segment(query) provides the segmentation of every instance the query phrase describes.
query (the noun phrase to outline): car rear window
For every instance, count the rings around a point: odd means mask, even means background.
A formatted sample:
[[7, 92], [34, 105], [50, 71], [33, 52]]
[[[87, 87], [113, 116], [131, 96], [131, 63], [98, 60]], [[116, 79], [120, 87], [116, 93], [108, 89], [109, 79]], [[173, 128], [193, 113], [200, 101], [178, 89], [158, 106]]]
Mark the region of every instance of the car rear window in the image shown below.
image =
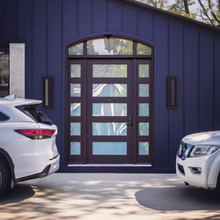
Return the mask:
[[3, 113], [1, 111], [0, 113], [0, 121], [6, 121], [10, 119], [10, 117], [9, 117]]
[[16, 106], [17, 110], [18, 109], [31, 118], [37, 122], [46, 124], [51, 125], [52, 125], [52, 123], [50, 119], [43, 113], [39, 111], [36, 110], [36, 109], [38, 105], [24, 105], [20, 106]]

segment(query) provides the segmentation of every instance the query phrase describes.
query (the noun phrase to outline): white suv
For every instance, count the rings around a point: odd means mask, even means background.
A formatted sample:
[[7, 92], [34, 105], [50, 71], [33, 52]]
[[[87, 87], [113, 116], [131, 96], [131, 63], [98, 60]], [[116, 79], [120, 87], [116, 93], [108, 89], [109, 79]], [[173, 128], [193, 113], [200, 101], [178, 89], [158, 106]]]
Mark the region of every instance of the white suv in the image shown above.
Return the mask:
[[204, 132], [192, 134], [187, 136], [182, 139], [176, 158], [176, 172], [179, 178], [187, 184], [197, 187], [200, 187], [208, 189], [213, 189], [217, 188], [219, 191], [219, 183], [220, 177], [219, 173], [220, 169], [220, 131], [212, 131], [208, 132]]
[[57, 128], [42, 112], [37, 112], [36, 107], [42, 102], [38, 100], [22, 99], [15, 99], [13, 95], [4, 98], [0, 98], [0, 195], [6, 191], [12, 186], [18, 182], [36, 178], [41, 178], [55, 172], [59, 169], [59, 164], [60, 156], [57, 150], [56, 142]]

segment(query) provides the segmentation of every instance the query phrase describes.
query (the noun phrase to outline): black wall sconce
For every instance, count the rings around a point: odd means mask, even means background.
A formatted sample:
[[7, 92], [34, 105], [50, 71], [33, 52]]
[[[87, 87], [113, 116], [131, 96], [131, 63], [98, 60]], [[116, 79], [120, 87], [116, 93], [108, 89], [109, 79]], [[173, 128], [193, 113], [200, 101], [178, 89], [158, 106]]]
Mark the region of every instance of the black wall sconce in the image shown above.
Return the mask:
[[177, 109], [178, 93], [178, 77], [169, 76], [168, 78], [167, 76], [167, 108], [170, 109]]
[[45, 108], [53, 108], [53, 77], [43, 77], [42, 80], [42, 89], [43, 89], [42, 94], [43, 98], [42, 96], [42, 107]]

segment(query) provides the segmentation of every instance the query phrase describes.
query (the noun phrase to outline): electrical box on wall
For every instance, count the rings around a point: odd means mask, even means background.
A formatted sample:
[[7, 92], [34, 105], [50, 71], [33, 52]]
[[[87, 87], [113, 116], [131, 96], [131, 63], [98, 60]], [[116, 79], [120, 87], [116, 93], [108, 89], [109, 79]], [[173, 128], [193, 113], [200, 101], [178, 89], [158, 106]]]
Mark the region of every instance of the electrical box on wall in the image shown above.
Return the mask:
[[43, 83], [42, 87], [43, 89], [42, 96], [43, 94], [42, 101], [42, 107], [45, 108], [53, 108], [53, 77], [43, 77], [42, 80], [42, 85]]

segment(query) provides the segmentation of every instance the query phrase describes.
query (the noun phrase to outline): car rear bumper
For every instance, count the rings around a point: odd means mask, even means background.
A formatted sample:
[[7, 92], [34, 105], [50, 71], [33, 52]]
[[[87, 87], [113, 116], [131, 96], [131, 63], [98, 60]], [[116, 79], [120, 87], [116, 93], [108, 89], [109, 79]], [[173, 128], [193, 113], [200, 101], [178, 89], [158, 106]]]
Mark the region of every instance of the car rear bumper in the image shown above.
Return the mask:
[[58, 153], [57, 157], [56, 157], [52, 160], [50, 161], [52, 162], [50, 168], [50, 169], [47, 175], [49, 175], [56, 172], [59, 168], [60, 166], [60, 156]]
[[25, 177], [19, 178], [15, 180], [15, 183], [21, 182], [34, 179], [41, 178], [45, 177], [51, 174], [56, 172], [59, 168], [60, 160], [60, 155], [58, 154], [52, 161], [51, 159], [51, 164], [47, 165], [43, 171], [39, 173], [32, 175], [27, 176]]

